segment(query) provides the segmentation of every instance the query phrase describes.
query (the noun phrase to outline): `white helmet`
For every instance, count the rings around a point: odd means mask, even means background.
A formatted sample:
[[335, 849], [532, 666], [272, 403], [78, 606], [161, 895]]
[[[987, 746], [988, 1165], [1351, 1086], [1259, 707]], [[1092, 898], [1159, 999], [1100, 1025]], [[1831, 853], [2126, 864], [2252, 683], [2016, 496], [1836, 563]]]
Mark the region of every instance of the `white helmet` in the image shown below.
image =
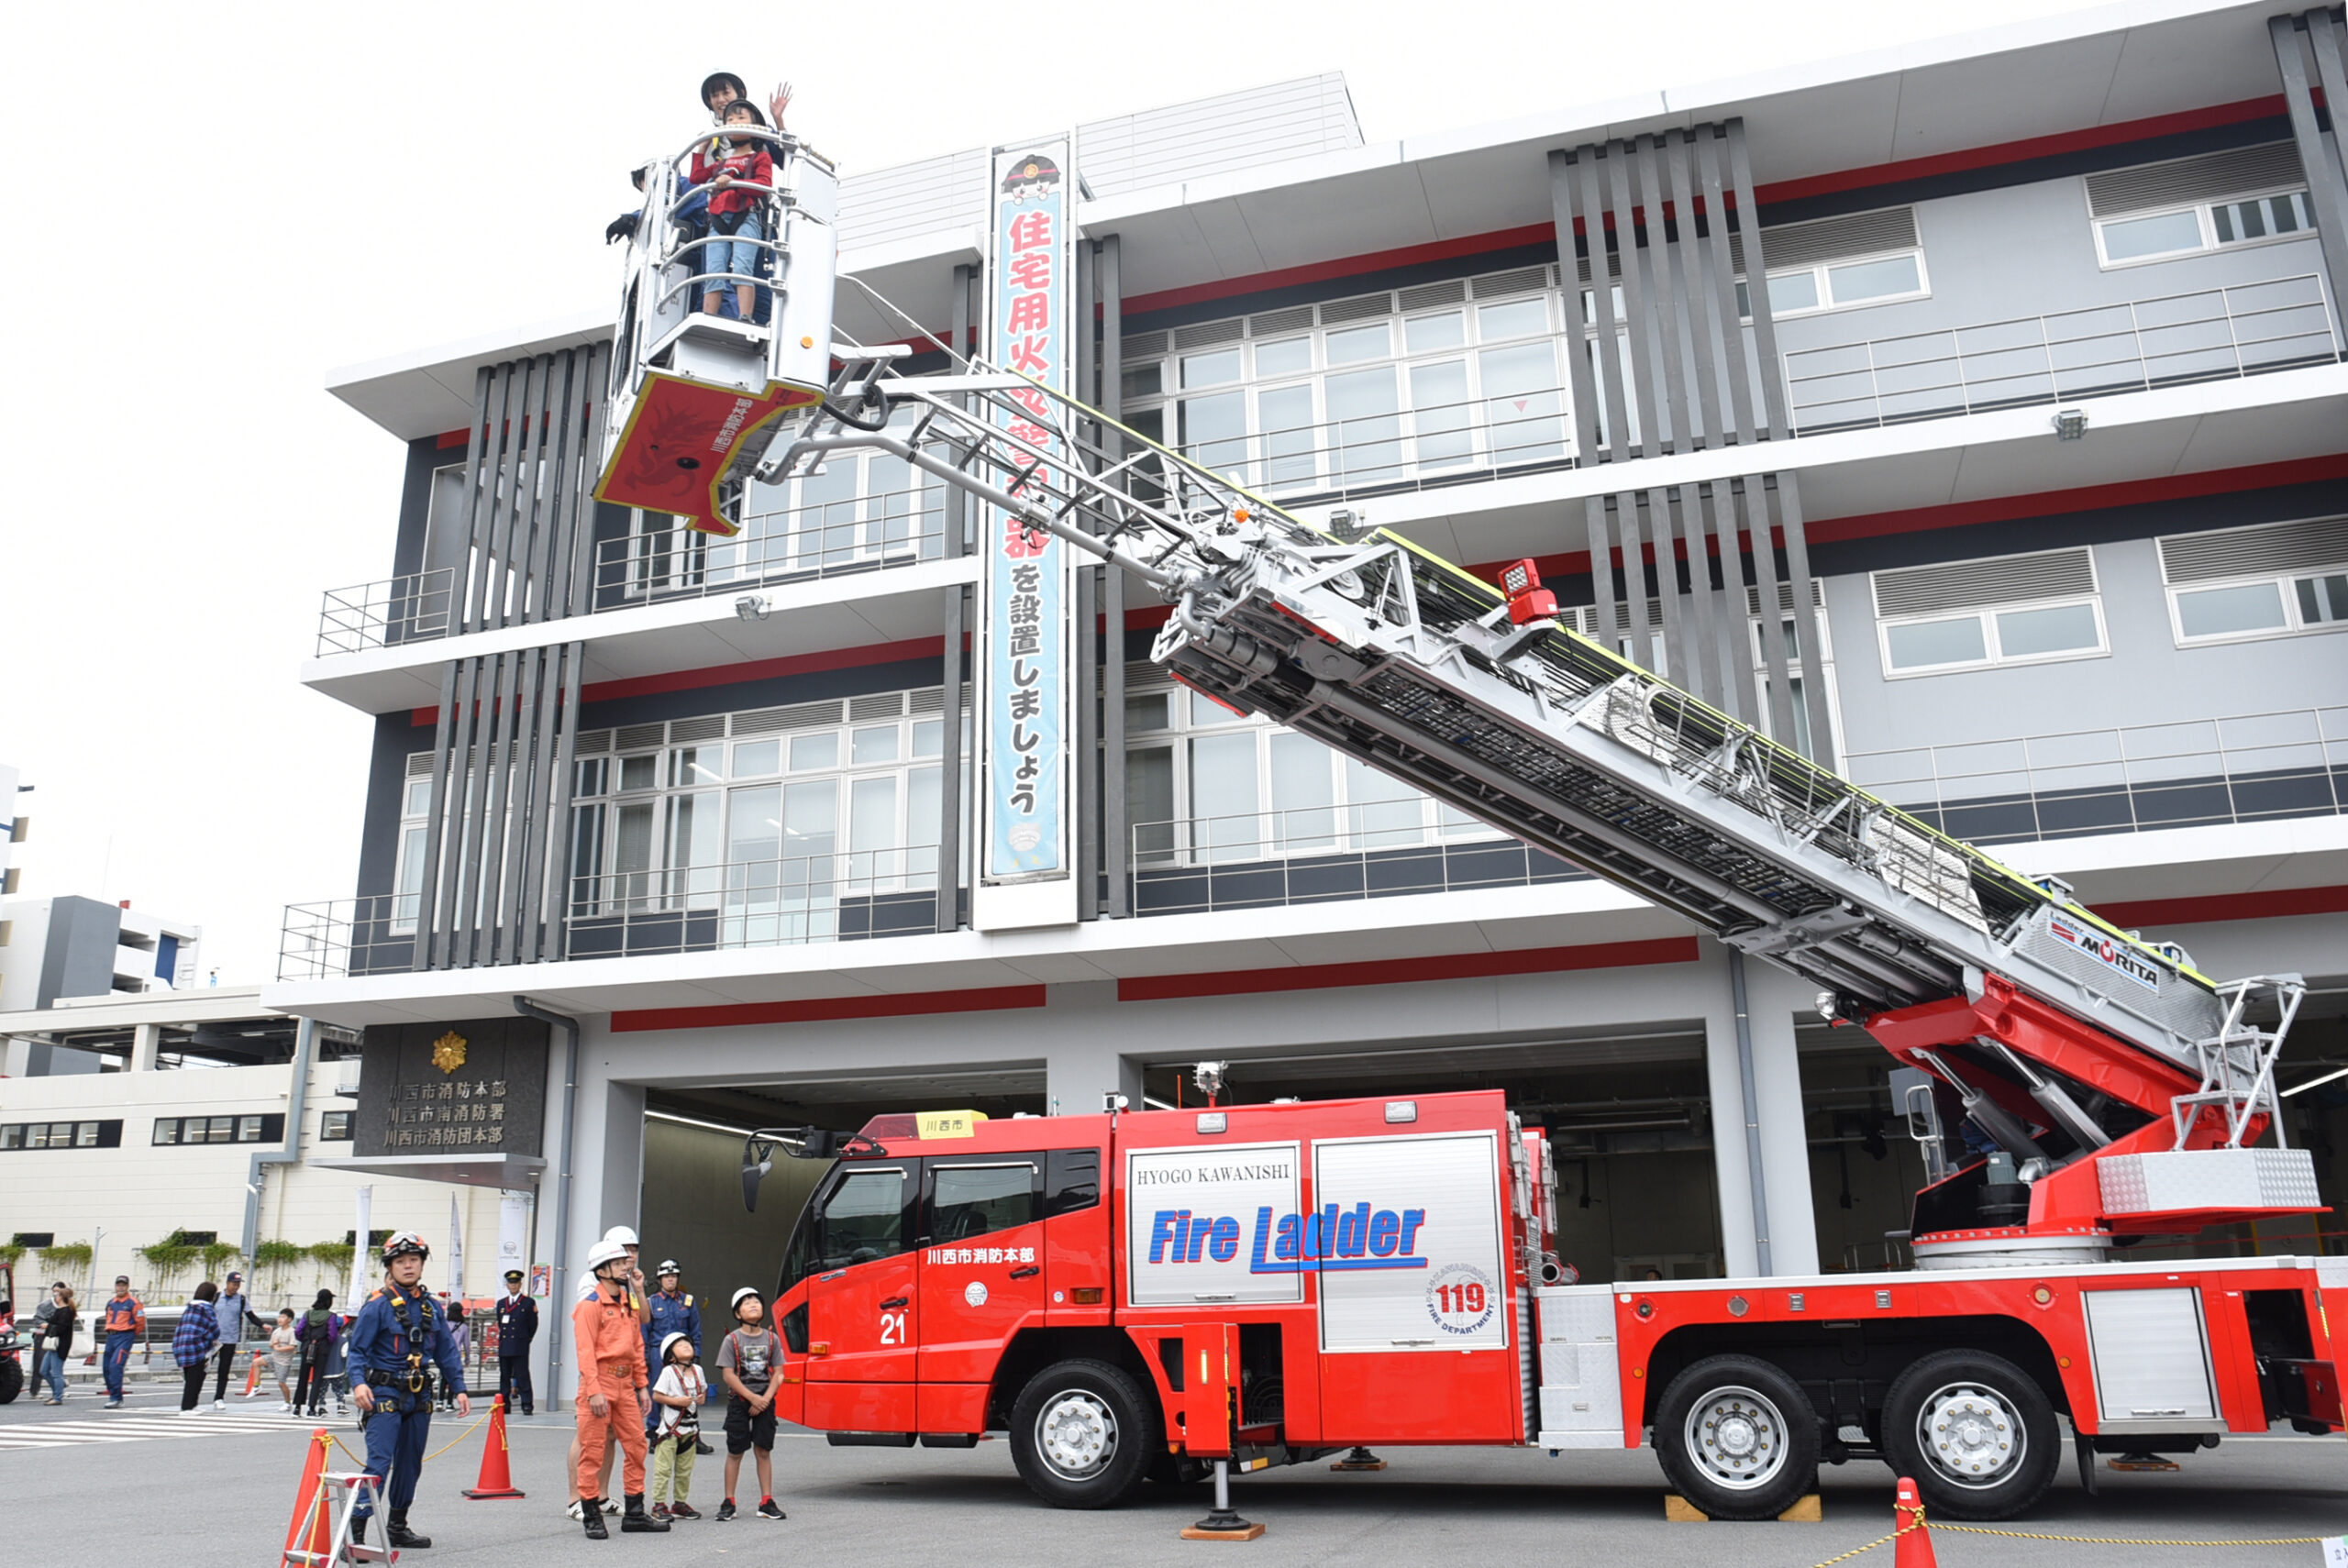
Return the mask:
[[584, 1266], [591, 1275], [606, 1264], [626, 1259], [626, 1250], [624, 1244], [607, 1238], [598, 1242], [587, 1254]]
[[691, 1343], [691, 1336], [683, 1331], [672, 1331], [661, 1340], [659, 1349], [659, 1357], [664, 1365], [669, 1360], [672, 1350], [679, 1342]]
[[625, 1225], [615, 1225], [607, 1231], [602, 1239], [605, 1243], [615, 1243], [632, 1248], [640, 1244], [637, 1234], [634, 1230]]
[[739, 1307], [745, 1297], [762, 1297], [760, 1292], [754, 1286], [745, 1286], [739, 1288], [733, 1293], [730, 1305], [737, 1314]]

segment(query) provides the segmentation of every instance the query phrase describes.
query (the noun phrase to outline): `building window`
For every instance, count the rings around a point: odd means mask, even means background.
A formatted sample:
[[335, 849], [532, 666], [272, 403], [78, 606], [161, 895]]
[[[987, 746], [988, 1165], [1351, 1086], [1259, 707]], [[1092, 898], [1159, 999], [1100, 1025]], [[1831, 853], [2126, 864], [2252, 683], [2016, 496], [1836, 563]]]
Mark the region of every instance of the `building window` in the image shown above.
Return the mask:
[[353, 1111], [329, 1111], [321, 1114], [319, 1138], [321, 1142], [346, 1142], [351, 1140]]
[[0, 1151], [84, 1149], [119, 1146], [122, 1123], [119, 1120], [61, 1121], [0, 1125]]
[[[1772, 317], [1778, 319], [1926, 297], [1930, 294], [1929, 275], [1913, 207], [1900, 206], [1766, 228], [1760, 232]], [[1743, 235], [1733, 235], [1731, 250], [1739, 273], [1735, 292], [1741, 315], [1750, 320], [1751, 302]]]
[[2088, 176], [2085, 183], [2099, 260], [2106, 268], [2164, 260], [2220, 249], [2311, 236], [2316, 231], [2305, 178], [2293, 142], [2281, 141]]
[[1128, 692], [1126, 774], [1132, 864], [1138, 867], [1227, 863], [1323, 853], [1398, 849], [1435, 842], [1493, 835], [1487, 825], [1305, 735], [1230, 710], [1202, 693], [1178, 687]]
[[156, 1145], [187, 1145], [211, 1143], [260, 1143], [282, 1142], [284, 1116], [282, 1113], [157, 1119], [151, 1141]]
[[575, 764], [570, 906], [574, 919], [671, 911], [716, 912], [723, 946], [827, 939], [836, 934], [840, 900], [933, 889], [936, 884], [944, 718], [935, 688], [626, 728], [582, 738], [608, 755], [581, 756]]
[[2348, 626], [2348, 517], [2286, 523], [2165, 537], [2158, 542], [2173, 629], [2179, 646], [2338, 631]]
[[1563, 459], [1569, 450], [1559, 308], [1547, 268], [1538, 266], [1468, 281], [1457, 280], [1127, 337], [1122, 369], [1127, 423], [1210, 469], [1255, 489], [1290, 494], [1394, 482], [1409, 477]]
[[2089, 657], [2109, 652], [2091, 551], [2077, 548], [1873, 573], [1879, 645], [1887, 679]]

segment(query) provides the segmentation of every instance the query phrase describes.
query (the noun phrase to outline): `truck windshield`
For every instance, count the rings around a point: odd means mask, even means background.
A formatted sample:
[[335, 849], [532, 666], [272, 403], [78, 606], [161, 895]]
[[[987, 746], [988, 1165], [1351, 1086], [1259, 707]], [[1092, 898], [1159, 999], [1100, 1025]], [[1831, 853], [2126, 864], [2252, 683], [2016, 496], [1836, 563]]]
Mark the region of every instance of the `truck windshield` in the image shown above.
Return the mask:
[[900, 1166], [849, 1169], [809, 1206], [794, 1233], [780, 1289], [786, 1290], [811, 1274], [847, 1266], [904, 1251], [905, 1170]]

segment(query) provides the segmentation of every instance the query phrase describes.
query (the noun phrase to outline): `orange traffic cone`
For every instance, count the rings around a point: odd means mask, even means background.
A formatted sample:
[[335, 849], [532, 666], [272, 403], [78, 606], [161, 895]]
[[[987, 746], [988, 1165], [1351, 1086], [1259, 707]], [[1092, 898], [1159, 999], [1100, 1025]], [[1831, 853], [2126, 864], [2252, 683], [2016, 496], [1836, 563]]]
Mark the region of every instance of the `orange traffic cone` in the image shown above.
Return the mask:
[[1926, 1525], [1923, 1507], [1912, 1479], [1903, 1477], [1899, 1480], [1895, 1498], [1895, 1524], [1899, 1532], [1895, 1544], [1895, 1568], [1938, 1568]]
[[249, 1368], [248, 1380], [241, 1397], [248, 1399], [252, 1397], [259, 1385], [263, 1357], [261, 1353], [256, 1353]]
[[502, 1396], [493, 1401], [482, 1465], [476, 1488], [463, 1490], [462, 1496], [477, 1500], [525, 1497], [525, 1494], [513, 1486], [510, 1472], [507, 1435], [504, 1401]]
[[[331, 1441], [326, 1428], [314, 1430], [286, 1537], [282, 1562], [297, 1552], [309, 1554], [309, 1562], [323, 1563], [331, 1543], [331, 1512], [324, 1476]], [[305, 1539], [305, 1524], [310, 1527]]]

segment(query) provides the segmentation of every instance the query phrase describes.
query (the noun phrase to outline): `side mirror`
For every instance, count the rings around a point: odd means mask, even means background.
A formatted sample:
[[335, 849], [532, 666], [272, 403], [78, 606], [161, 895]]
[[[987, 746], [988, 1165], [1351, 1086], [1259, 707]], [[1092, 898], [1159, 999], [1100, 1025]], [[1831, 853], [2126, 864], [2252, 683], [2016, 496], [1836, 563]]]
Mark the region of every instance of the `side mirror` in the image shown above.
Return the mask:
[[1917, 1144], [1923, 1160], [1927, 1185], [1936, 1184], [1948, 1176], [1949, 1169], [1945, 1153], [1944, 1132], [1937, 1109], [1933, 1078], [1920, 1069], [1899, 1068], [1890, 1074], [1890, 1084], [1906, 1121], [1909, 1137]]
[[771, 1169], [771, 1156], [752, 1161], [749, 1149], [747, 1145], [741, 1175], [745, 1208], [747, 1212], [755, 1212], [758, 1189], [761, 1180]]
[[746, 1211], [755, 1212], [759, 1184], [771, 1170], [773, 1154], [778, 1149], [793, 1158], [829, 1159], [836, 1155], [843, 1141], [834, 1131], [809, 1127], [760, 1129], [746, 1138], [741, 1170]]

